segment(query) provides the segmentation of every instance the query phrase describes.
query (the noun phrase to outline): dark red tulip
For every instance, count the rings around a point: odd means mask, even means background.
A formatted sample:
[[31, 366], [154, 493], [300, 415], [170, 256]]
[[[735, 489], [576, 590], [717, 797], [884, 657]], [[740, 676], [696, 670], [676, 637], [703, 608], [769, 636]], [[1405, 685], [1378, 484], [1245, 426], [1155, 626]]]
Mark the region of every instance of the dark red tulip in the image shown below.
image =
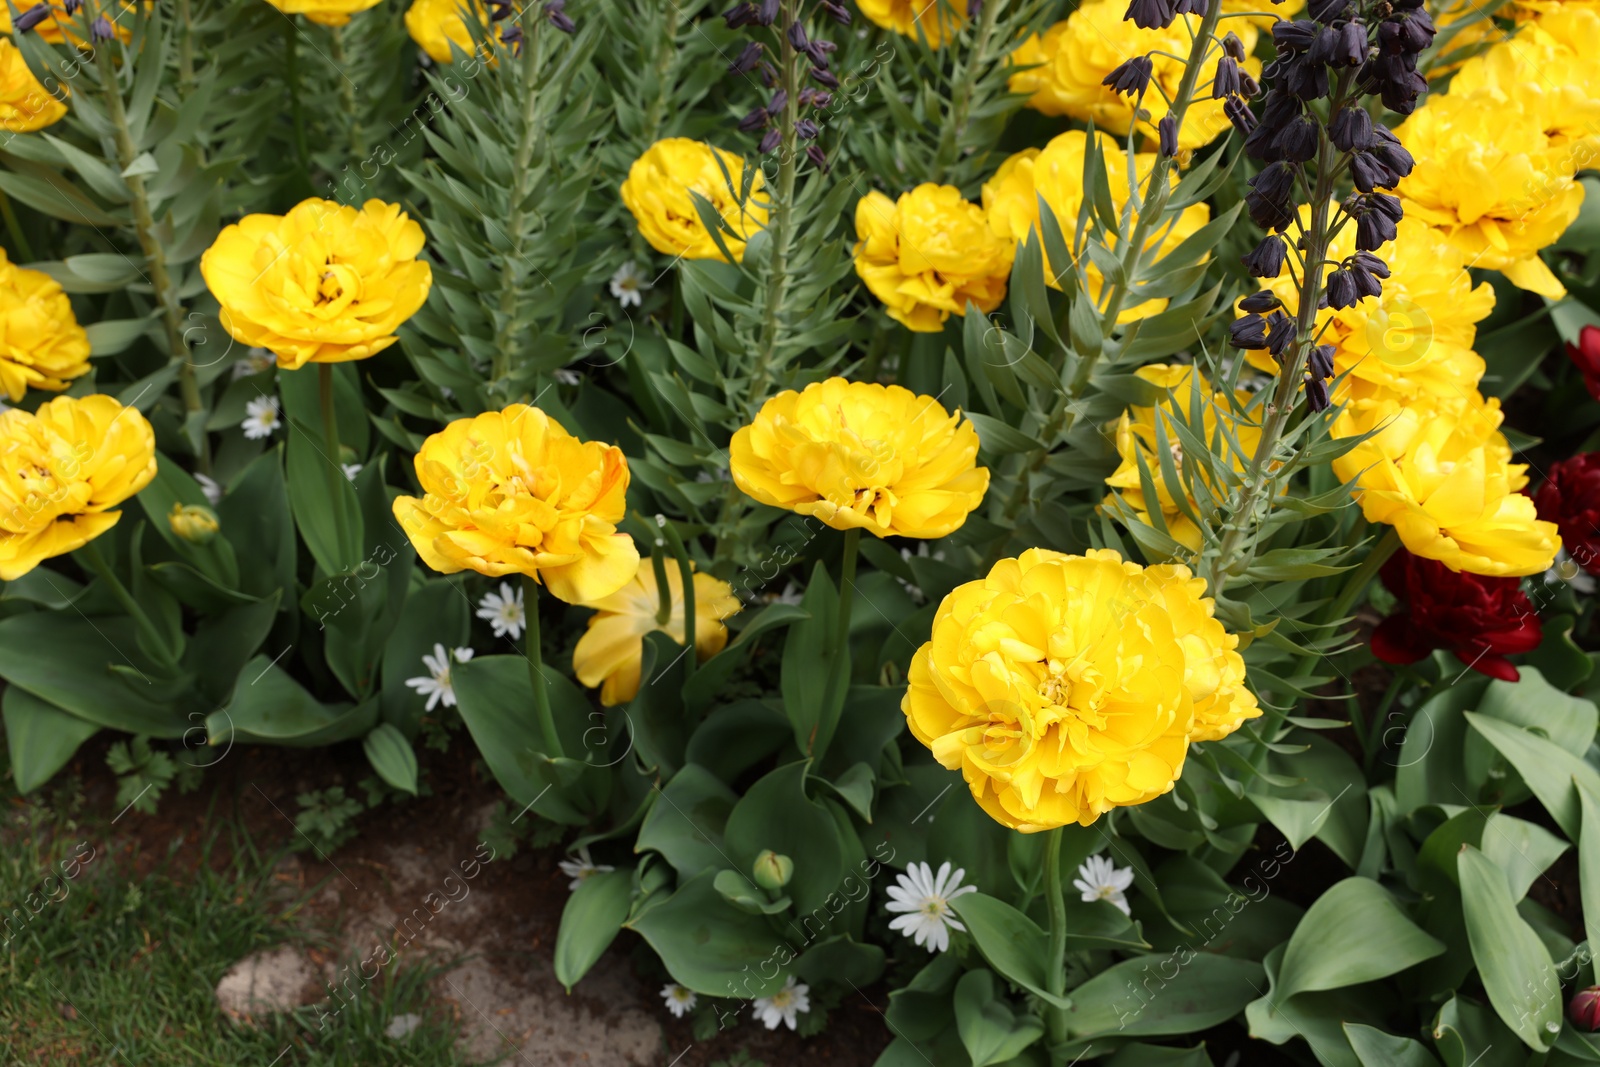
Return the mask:
[[1521, 590], [1519, 579], [1456, 573], [1440, 562], [1415, 556], [1401, 549], [1381, 568], [1382, 583], [1404, 603], [1397, 613], [1383, 620], [1371, 636], [1373, 654], [1387, 663], [1408, 664], [1424, 659], [1433, 649], [1447, 649], [1465, 664], [1490, 677], [1516, 682], [1520, 676], [1506, 656], [1531, 651], [1539, 646], [1543, 632], [1534, 605]]
[[1600, 401], [1600, 328], [1593, 325], [1586, 325], [1580, 331], [1578, 344], [1567, 344], [1566, 350], [1569, 357], [1582, 374], [1585, 384], [1592, 397]]
[[1600, 452], [1580, 454], [1554, 464], [1550, 469], [1547, 480], [1534, 495], [1540, 519], [1556, 523], [1565, 549], [1572, 559], [1591, 574], [1600, 575]]

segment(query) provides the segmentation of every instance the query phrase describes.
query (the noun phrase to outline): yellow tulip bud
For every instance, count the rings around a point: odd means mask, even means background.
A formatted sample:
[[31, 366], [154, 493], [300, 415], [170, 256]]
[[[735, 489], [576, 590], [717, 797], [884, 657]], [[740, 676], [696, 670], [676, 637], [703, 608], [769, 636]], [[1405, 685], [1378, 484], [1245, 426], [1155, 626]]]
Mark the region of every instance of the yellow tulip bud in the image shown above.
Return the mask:
[[169, 514], [169, 525], [175, 535], [192, 544], [204, 545], [213, 540], [219, 531], [219, 520], [211, 508], [195, 505], [185, 505], [175, 502]]
[[756, 883], [764, 889], [773, 890], [781, 889], [788, 884], [792, 877], [794, 866], [792, 859], [785, 855], [778, 854], [769, 849], [761, 852], [756, 859], [753, 866], [753, 876]]

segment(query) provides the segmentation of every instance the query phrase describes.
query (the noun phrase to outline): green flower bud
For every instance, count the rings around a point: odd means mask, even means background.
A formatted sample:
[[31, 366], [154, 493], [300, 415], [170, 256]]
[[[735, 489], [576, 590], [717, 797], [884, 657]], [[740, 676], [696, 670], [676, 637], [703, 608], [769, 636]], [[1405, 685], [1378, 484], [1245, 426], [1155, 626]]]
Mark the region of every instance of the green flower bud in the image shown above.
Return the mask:
[[169, 524], [173, 533], [191, 544], [204, 545], [213, 540], [219, 531], [219, 521], [215, 513], [208, 507], [175, 503], [169, 515]]
[[770, 850], [764, 850], [758, 855], [753, 866], [753, 875], [755, 882], [763, 888], [770, 890], [777, 890], [787, 885], [793, 875], [794, 863], [788, 856], [777, 854]]

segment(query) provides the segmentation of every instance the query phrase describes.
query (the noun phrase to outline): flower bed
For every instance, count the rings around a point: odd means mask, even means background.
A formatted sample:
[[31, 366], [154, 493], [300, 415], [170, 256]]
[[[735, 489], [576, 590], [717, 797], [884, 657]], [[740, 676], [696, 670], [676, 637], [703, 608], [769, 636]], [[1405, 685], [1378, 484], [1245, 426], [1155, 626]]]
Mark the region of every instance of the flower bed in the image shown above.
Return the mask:
[[[1600, 916], [1600, 775], [1592, 607], [1600, 388], [1600, 238], [1588, 169], [1600, 144], [1599, 13], [1587, 3], [1511, 3], [1490, 11], [1410, 0], [1293, 0], [1270, 12], [1238, 0], [1030, 0], [680, 3], [322, 0], [70, 0], [12, 10], [1, 42], [0, 477], [0, 697], [15, 785], [36, 790], [103, 729], [129, 806], [146, 810], [240, 746], [363, 746], [369, 803], [426, 789], [417, 748], [467, 747], [505, 793], [501, 833], [565, 839], [570, 883], [553, 969], [573, 989], [627, 929], [666, 977], [661, 1007], [703, 1035], [741, 1025], [815, 1036], [854, 992], [888, 986], [886, 1066], [1209, 1063], [1212, 1045], [1331, 1066], [1599, 1063], [1588, 916], [1554, 912], [1535, 889], [1570, 850], [1584, 912]], [[335, 783], [303, 798], [302, 830], [336, 849], [363, 803]], [[1285, 894], [1278, 877], [1308, 849], [1316, 872]]]

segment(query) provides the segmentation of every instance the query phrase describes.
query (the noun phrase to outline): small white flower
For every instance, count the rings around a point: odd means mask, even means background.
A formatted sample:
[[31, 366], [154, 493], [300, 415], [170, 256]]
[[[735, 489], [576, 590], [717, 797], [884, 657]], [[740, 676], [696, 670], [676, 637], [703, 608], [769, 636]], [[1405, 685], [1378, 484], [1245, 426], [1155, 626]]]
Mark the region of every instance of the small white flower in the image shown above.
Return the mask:
[[1574, 561], [1564, 548], [1558, 551], [1553, 566], [1543, 574], [1546, 585], [1556, 585], [1564, 582], [1570, 585], [1576, 593], [1587, 595], [1594, 593], [1596, 588], [1595, 578], [1584, 571], [1576, 561]]
[[653, 284], [645, 280], [643, 273], [631, 260], [621, 265], [612, 276], [609, 282], [610, 292], [619, 302], [623, 308], [641, 305], [643, 292], [653, 288]]
[[1088, 858], [1078, 869], [1079, 878], [1073, 880], [1073, 884], [1081, 893], [1083, 902], [1108, 900], [1126, 915], [1132, 915], [1124, 893], [1134, 882], [1134, 870], [1130, 867], [1118, 869], [1108, 857], [1096, 855]]
[[559, 368], [552, 372], [554, 379], [560, 384], [570, 386], [576, 386], [581, 382], [582, 378], [577, 372], [567, 368]]
[[363, 464], [357, 463], [349, 463], [340, 465], [342, 470], [348, 480], [353, 482], [356, 478], [363, 468]]
[[276, 364], [276, 358], [274, 354], [263, 348], [250, 348], [248, 354], [233, 365], [232, 372], [233, 381], [264, 372]]
[[221, 501], [223, 494], [223, 489], [214, 479], [202, 473], [196, 473], [194, 477], [211, 505], [215, 506]]
[[405, 1013], [393, 1017], [386, 1027], [384, 1032], [386, 1037], [397, 1040], [407, 1037], [418, 1028], [422, 1021], [421, 1016], [415, 1013]]
[[961, 886], [965, 869], [956, 869], [952, 875], [950, 862], [945, 861], [935, 875], [929, 863], [911, 863], [904, 873], [896, 875], [896, 885], [888, 887], [887, 893], [891, 900], [886, 906], [887, 911], [902, 913], [890, 923], [890, 928], [912, 938], [918, 947], [925, 947], [931, 952], [943, 952], [949, 947], [949, 930], [966, 931], [949, 906], [950, 901], [962, 895], [976, 891], [975, 885]]
[[261, 439], [270, 437], [281, 425], [280, 402], [276, 396], [259, 396], [246, 404], [246, 419], [240, 424], [247, 439]]
[[587, 846], [579, 849], [578, 859], [561, 861], [558, 866], [562, 873], [570, 878], [569, 891], [576, 891], [586, 879], [597, 873], [614, 871], [614, 867], [610, 865], [598, 865], [592, 862]]
[[489, 621], [496, 638], [509, 636], [513, 640], [519, 639], [526, 624], [526, 615], [522, 588], [513, 588], [509, 583], [501, 582], [498, 593], [491, 591], [485, 594], [478, 603], [477, 617]]
[[797, 1029], [797, 1014], [809, 1012], [809, 985], [797, 984], [795, 977], [791, 975], [787, 980], [785, 987], [770, 997], [756, 998], [753, 1002], [753, 1015], [763, 1023], [768, 1030], [776, 1030], [780, 1024], [785, 1025], [792, 1031]]
[[660, 994], [665, 1002], [667, 1008], [675, 1018], [681, 1018], [696, 1006], [697, 996], [694, 992], [676, 983], [670, 983], [661, 988]]
[[778, 603], [792, 605], [798, 605], [803, 601], [804, 590], [798, 587], [794, 581], [789, 580], [781, 593], [766, 593], [763, 598], [769, 603]]
[[446, 707], [456, 707], [456, 698], [453, 690], [450, 671], [452, 658], [455, 663], [465, 663], [473, 657], [474, 649], [464, 647], [457, 648], [448, 654], [443, 644], [436, 643], [432, 654], [423, 654], [423, 663], [430, 674], [405, 680], [404, 684], [417, 690], [419, 694], [428, 698], [425, 709], [431, 712], [440, 702]]

